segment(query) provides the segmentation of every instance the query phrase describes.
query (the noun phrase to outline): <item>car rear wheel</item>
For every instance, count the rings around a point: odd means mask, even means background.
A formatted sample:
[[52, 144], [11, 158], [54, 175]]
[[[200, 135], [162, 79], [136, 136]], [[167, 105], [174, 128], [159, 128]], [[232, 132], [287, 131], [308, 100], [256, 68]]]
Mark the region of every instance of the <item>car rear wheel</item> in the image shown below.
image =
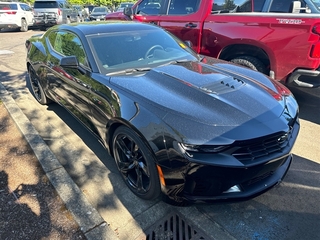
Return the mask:
[[41, 85], [39, 81], [39, 79], [36, 73], [32, 67], [30, 66], [28, 70], [29, 74], [29, 77], [32, 91], [34, 96], [39, 103], [43, 105], [49, 104], [51, 101], [51, 100], [47, 98]]
[[267, 70], [265, 65], [258, 59], [254, 57], [250, 56], [240, 56], [235, 58], [229, 61], [237, 64], [240, 65], [241, 65], [254, 70], [261, 72], [265, 74], [267, 74]]
[[20, 31], [23, 32], [27, 32], [28, 30], [28, 25], [25, 19], [21, 19], [21, 24]]
[[159, 177], [154, 160], [153, 154], [151, 152], [138, 135], [134, 131], [127, 127], [121, 126], [115, 131], [112, 143], [112, 147], [115, 160], [122, 177], [129, 188], [134, 194], [143, 199], [150, 200], [156, 199], [160, 194], [160, 182]]

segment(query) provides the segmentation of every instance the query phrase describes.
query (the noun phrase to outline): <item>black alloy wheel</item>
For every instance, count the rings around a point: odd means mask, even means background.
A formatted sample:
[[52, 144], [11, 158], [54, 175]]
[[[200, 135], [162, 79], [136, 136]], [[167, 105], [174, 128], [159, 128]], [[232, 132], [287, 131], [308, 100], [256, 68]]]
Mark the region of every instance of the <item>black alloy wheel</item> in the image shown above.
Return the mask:
[[49, 104], [51, 101], [51, 100], [47, 98], [41, 85], [39, 81], [39, 79], [34, 70], [31, 66], [28, 69], [30, 82], [33, 93], [34, 96], [39, 103], [43, 105]]
[[118, 169], [120, 172], [122, 177], [129, 188], [132, 192], [141, 198], [147, 200], [152, 200], [157, 198], [160, 194], [160, 182], [153, 155], [148, 148], [141, 139], [134, 131], [127, 127], [121, 126], [115, 131], [113, 139], [112, 146], [114, 156]]

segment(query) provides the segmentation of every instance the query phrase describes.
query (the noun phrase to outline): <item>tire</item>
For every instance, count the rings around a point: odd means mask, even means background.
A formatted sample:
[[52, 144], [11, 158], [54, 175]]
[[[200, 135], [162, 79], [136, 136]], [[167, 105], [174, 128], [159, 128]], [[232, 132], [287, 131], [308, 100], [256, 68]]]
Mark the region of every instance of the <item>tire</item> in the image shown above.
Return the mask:
[[20, 31], [23, 32], [27, 32], [28, 30], [28, 25], [25, 19], [21, 19], [21, 24]]
[[238, 64], [244, 66], [253, 70], [255, 70], [265, 74], [267, 74], [267, 70], [265, 65], [258, 59], [254, 57], [250, 56], [240, 56], [235, 58], [229, 61]]
[[39, 81], [39, 79], [36, 73], [32, 67], [30, 66], [28, 70], [29, 74], [29, 78], [32, 91], [33, 94], [36, 99], [40, 104], [45, 105], [49, 104], [51, 101], [45, 94], [43, 89]]
[[126, 184], [133, 193], [139, 197], [146, 200], [152, 200], [158, 198], [161, 192], [159, 176], [155, 165], [154, 160], [153, 154], [143, 142], [139, 136], [135, 132], [129, 128], [124, 126], [119, 126], [121, 127], [117, 128], [113, 136], [112, 145], [113, 154], [119, 171]]

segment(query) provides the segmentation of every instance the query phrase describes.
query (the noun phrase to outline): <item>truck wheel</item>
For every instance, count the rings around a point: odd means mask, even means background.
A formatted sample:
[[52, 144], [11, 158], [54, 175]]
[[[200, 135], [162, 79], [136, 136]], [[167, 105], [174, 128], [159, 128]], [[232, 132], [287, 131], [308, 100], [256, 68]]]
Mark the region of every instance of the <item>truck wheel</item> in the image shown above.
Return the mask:
[[27, 32], [28, 30], [28, 25], [25, 19], [21, 19], [21, 24], [20, 31], [23, 32]]
[[254, 57], [250, 56], [240, 56], [235, 58], [229, 61], [237, 64], [240, 65], [241, 65], [254, 70], [261, 72], [265, 74], [267, 74], [267, 70], [264, 64], [258, 59]]

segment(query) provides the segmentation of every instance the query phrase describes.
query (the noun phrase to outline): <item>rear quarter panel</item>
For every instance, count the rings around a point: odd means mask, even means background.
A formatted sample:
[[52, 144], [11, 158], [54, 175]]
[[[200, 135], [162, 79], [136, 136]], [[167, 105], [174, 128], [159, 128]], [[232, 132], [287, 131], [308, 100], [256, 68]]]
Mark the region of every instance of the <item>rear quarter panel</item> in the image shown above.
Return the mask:
[[319, 36], [312, 33], [311, 28], [316, 22], [320, 22], [317, 15], [302, 14], [292, 15], [285, 14], [259, 13], [239, 13], [229, 14], [212, 14], [208, 16], [204, 24], [202, 46], [202, 54], [215, 57], [219, 57], [223, 49], [228, 46], [235, 44], [247, 44], [256, 46], [261, 48], [266, 52], [270, 59], [271, 69], [277, 73], [276, 79], [283, 79], [297, 67], [308, 69], [316, 69], [319, 65], [319, 58], [310, 58], [310, 52], [313, 44], [319, 41]]

